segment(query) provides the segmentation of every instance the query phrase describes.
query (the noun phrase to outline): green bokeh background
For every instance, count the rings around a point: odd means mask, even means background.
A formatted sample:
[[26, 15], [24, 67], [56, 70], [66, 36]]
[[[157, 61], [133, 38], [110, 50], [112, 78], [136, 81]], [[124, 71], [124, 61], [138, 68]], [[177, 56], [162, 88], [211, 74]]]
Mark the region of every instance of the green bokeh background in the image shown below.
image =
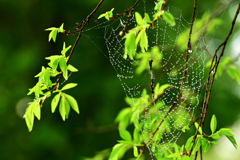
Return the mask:
[[[30, 96], [26, 96], [28, 89], [35, 85], [37, 79], [33, 78], [40, 70], [42, 66], [47, 66], [48, 61], [43, 58], [55, 54], [60, 54], [64, 40], [67, 45], [73, 45], [76, 37], [72, 35], [68, 36], [59, 34], [56, 43], [52, 42], [48, 42], [48, 33], [43, 30], [53, 26], [59, 27], [63, 22], [66, 30], [73, 30], [76, 22], [80, 23], [95, 7], [100, 0], [53, 0], [49, 1], [31, 0], [0, 0], [0, 7], [0, 77], [0, 156], [0, 160], [9, 160], [13, 159], [17, 160], [48, 159], [55, 160], [77, 159], [81, 160], [84, 157], [92, 157], [99, 151], [112, 147], [120, 137], [118, 136], [117, 124], [113, 124], [118, 112], [127, 105], [124, 101], [125, 94], [117, 77], [115, 71], [107, 57], [107, 52], [104, 48], [105, 42], [101, 39], [93, 39], [94, 45], [89, 39], [83, 36], [80, 40], [77, 46], [70, 63], [80, 70], [72, 74], [68, 82], [78, 83], [77, 87], [66, 92], [77, 98], [80, 109], [79, 115], [71, 111], [69, 119], [63, 122], [58, 112], [51, 114], [50, 99], [47, 99], [42, 109], [41, 121], [35, 120], [33, 131], [29, 133], [22, 116], [28, 103], [34, 97]], [[235, 81], [229, 78], [228, 74], [225, 73], [215, 81], [209, 107], [208, 118], [206, 123], [209, 124], [210, 115], [215, 113], [218, 119], [218, 128], [223, 127], [228, 127], [234, 124], [239, 118], [240, 109], [239, 105], [240, 101], [240, 89]], [[233, 5], [229, 6], [221, 17], [224, 23], [216, 29], [215, 35], [213, 39], [214, 45], [209, 47], [211, 52], [223, 41], [230, 27], [231, 21], [233, 17], [230, 13], [236, 9], [237, 0]], [[115, 1], [105, 1], [99, 9], [96, 15], [98, 15], [115, 7], [114, 13], [121, 13], [132, 5], [136, 1]], [[173, 7], [182, 12], [182, 16], [190, 22], [193, 2], [183, 2], [176, 0], [168, 2], [167, 7]], [[217, 9], [216, 4], [223, 2], [219, 0], [204, 0], [198, 2], [198, 7], [197, 16], [200, 17], [206, 11], [210, 11]], [[233, 49], [231, 43], [233, 42], [231, 38], [225, 55], [232, 55]], [[87, 33], [94, 37], [103, 37], [103, 33], [96, 31]], [[235, 37], [239, 33], [240, 25], [238, 20], [233, 33]], [[147, 0], [146, 6], [153, 6], [153, 1]], [[216, 157], [216, 153], [212, 151], [206, 156], [211, 157], [212, 155]], [[95, 25], [92, 18], [89, 27]], [[103, 49], [100, 51], [94, 44]], [[142, 4], [141, 2], [138, 7], [140, 8]]]

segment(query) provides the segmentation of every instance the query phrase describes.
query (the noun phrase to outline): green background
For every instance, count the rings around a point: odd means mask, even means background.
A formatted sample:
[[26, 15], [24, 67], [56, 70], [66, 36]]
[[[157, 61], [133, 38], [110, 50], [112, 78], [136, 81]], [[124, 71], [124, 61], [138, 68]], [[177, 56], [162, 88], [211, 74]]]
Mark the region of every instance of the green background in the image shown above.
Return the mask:
[[[77, 98], [80, 110], [79, 116], [72, 110], [70, 114], [69, 119], [63, 122], [58, 112], [52, 114], [50, 106], [51, 98], [46, 100], [42, 109], [41, 121], [35, 120], [33, 131], [29, 133], [22, 116], [24, 113], [28, 102], [32, 101], [33, 96], [26, 96], [28, 89], [34, 86], [37, 80], [34, 76], [39, 72], [42, 66], [47, 66], [47, 60], [43, 59], [48, 56], [60, 54], [64, 40], [68, 46], [73, 44], [77, 36], [59, 34], [56, 43], [52, 42], [48, 42], [48, 33], [43, 30], [50, 27], [59, 27], [63, 22], [65, 30], [74, 30], [76, 22], [81, 23], [84, 18], [93, 10], [99, 1], [97, 0], [67, 0], [53, 0], [49, 1], [31, 0], [20, 1], [14, 0], [0, 0], [0, 7], [0, 76], [0, 160], [9, 160], [13, 159], [17, 160], [48, 159], [54, 160], [81, 159], [94, 156], [97, 152], [113, 146], [119, 138], [117, 124], [114, 124], [114, 120], [120, 110], [128, 105], [124, 101], [125, 94], [117, 77], [114, 69], [109, 61], [107, 51], [104, 50], [105, 43], [102, 38], [91, 38], [94, 42], [93, 44], [85, 35], [81, 38], [70, 62], [74, 66], [80, 71], [72, 74], [67, 82], [78, 83], [77, 87], [66, 92]], [[209, 119], [214, 112], [218, 119], [218, 128], [223, 127], [229, 127], [234, 124], [236, 133], [240, 130], [239, 117], [240, 109], [239, 105], [240, 101], [240, 87], [224, 71], [223, 75], [216, 80], [214, 85], [208, 112], [208, 118], [206, 124], [209, 124]], [[221, 16], [224, 23], [217, 28], [213, 39], [214, 45], [209, 48], [213, 50], [224, 40], [230, 27], [233, 16], [231, 13], [236, 11], [236, 1], [233, 5], [229, 6]], [[113, 0], [104, 2], [97, 12], [97, 16], [115, 7], [114, 13], [121, 13], [136, 2], [132, 0], [126, 2]], [[191, 18], [193, 1], [169, 1], [166, 7], [172, 7], [181, 12], [183, 17], [189, 22]], [[204, 0], [198, 2], [197, 13], [198, 19], [206, 11], [210, 12], [216, 9], [220, 1], [214, 1]], [[213, 149], [206, 155], [206, 159], [210, 159], [219, 155], [214, 151], [223, 152], [220, 147], [227, 146], [231, 142], [223, 142]], [[233, 40], [231, 38], [227, 48], [226, 55], [236, 57], [237, 53], [233, 53]], [[97, 37], [103, 37], [103, 33], [95, 31], [86, 33], [90, 36]], [[240, 26], [239, 19], [233, 31], [236, 40]], [[153, 1], [146, 0], [146, 7], [153, 7]], [[94, 26], [94, 18], [90, 20], [89, 27]], [[231, 151], [233, 158], [238, 155]], [[137, 8], [144, 6], [141, 2]], [[103, 49], [99, 50], [95, 45]], [[239, 141], [239, 137], [235, 138]]]

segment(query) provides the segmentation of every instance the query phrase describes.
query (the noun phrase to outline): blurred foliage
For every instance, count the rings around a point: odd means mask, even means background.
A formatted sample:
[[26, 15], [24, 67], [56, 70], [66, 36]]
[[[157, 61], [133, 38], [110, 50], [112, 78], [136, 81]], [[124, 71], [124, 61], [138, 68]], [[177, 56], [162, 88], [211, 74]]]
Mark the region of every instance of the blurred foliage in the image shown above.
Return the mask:
[[[113, 122], [119, 111], [127, 106], [124, 100], [125, 95], [113, 68], [108, 60], [86, 37], [82, 37], [71, 62], [79, 71], [70, 77], [69, 83], [78, 83], [77, 87], [66, 92], [72, 95], [77, 99], [81, 113], [79, 115], [73, 112], [71, 114], [68, 121], [62, 123], [61, 116], [57, 113], [51, 114], [51, 100], [46, 100], [45, 105], [42, 109], [41, 116], [41, 122], [35, 121], [35, 127], [33, 131], [29, 133], [22, 117], [25, 111], [28, 102], [32, 101], [30, 97], [26, 97], [27, 91], [38, 81], [33, 76], [40, 72], [40, 66], [47, 66], [47, 61], [43, 58], [55, 54], [60, 54], [63, 43], [58, 43], [48, 42], [48, 33], [43, 30], [52, 26], [60, 26], [63, 22], [66, 29], [73, 29], [76, 22], [81, 22], [93, 9], [100, 0], [82, 1], [76, 1], [72, 0], [68, 1], [61, 0], [43, 1], [38, 0], [30, 1], [17, 1], [1, 0], [0, 5], [1, 24], [0, 27], [0, 73], [1, 77], [0, 86], [0, 102], [1, 106], [0, 113], [0, 139], [1, 143], [0, 147], [1, 151], [0, 159], [31, 160], [49, 159], [53, 160], [78, 159], [85, 159], [82, 157], [92, 157], [100, 151], [113, 146], [119, 138], [117, 127]], [[236, 82], [227, 75], [228, 73], [223, 70], [222, 76], [216, 80], [213, 88], [209, 111], [209, 115], [215, 114], [218, 118], [218, 124], [219, 128], [233, 124], [238, 119], [239, 113], [239, 95], [236, 94]], [[232, 4], [220, 17], [224, 23], [215, 30], [214, 34], [205, 39], [213, 39], [214, 43], [209, 46], [210, 53], [213, 54], [214, 49], [223, 41], [229, 29], [232, 18], [229, 13], [232, 8]], [[133, 1], [121, 2], [123, 1], [105, 1], [96, 14], [100, 15], [113, 7], [115, 13], [120, 13], [133, 4]], [[182, 16], [189, 21], [191, 17], [192, 7], [192, 3], [183, 3], [180, 1], [169, 1], [167, 6], [177, 8], [174, 12], [182, 11]], [[203, 0], [198, 6], [197, 18], [200, 18], [206, 10], [210, 12], [218, 9], [218, 4], [221, 0]], [[59, 35], [56, 42], [66, 41], [68, 45], [74, 43], [76, 36]], [[230, 44], [225, 52], [227, 56], [231, 56], [233, 51]], [[239, 30], [240, 26], [239, 21], [235, 27], [233, 35]], [[103, 41], [97, 41], [93, 42], [98, 46], [105, 45]], [[153, 8], [154, 3], [148, 2], [148, 8]], [[106, 150], [101, 152], [103, 156], [111, 151]], [[103, 33], [93, 32], [92, 35], [99, 36]], [[93, 18], [89, 26], [95, 25]], [[209, 125], [211, 116], [205, 122]]]

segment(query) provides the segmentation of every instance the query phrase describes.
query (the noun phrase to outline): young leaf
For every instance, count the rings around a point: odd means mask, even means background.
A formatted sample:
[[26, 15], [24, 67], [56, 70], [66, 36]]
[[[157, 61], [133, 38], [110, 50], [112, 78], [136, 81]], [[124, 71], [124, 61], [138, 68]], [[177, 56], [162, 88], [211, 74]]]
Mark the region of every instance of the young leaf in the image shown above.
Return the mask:
[[64, 93], [64, 95], [70, 105], [73, 109], [74, 110], [79, 114], [79, 109], [77, 101], [71, 96], [67, 94]]
[[127, 141], [131, 141], [132, 137], [131, 139], [131, 134], [126, 130], [119, 128], [119, 131], [120, 137]]
[[25, 114], [24, 114], [23, 118], [25, 118], [26, 124], [28, 128], [29, 132], [32, 131], [33, 126], [34, 122], [34, 113], [33, 109], [34, 109], [36, 105], [38, 105], [37, 101], [36, 100], [34, 101], [30, 104], [26, 110]]
[[148, 14], [146, 13], [144, 13], [144, 21], [147, 23], [151, 23], [152, 22]]
[[238, 148], [236, 147], [238, 147], [235, 139], [234, 136], [227, 136], [226, 134], [226, 136], [236, 149]]
[[52, 99], [51, 104], [51, 109], [52, 113], [54, 113], [60, 99], [60, 93], [58, 94]]
[[109, 160], [117, 160], [118, 159], [118, 155], [120, 151], [124, 148], [125, 144], [116, 144], [113, 148], [113, 149], [110, 155]]
[[159, 0], [156, 4], [154, 8], [154, 10], [161, 10], [163, 3], [164, 5], [164, 0]]
[[73, 66], [69, 64], [67, 68], [69, 71], [74, 72], [78, 72], [78, 69]]
[[175, 26], [175, 22], [174, 18], [171, 13], [167, 12], [164, 12], [162, 16], [163, 16], [164, 20], [172, 26], [172, 27]]
[[201, 145], [200, 141], [200, 137], [196, 138], [195, 142], [192, 153], [195, 154], [200, 148], [200, 143]]
[[203, 152], [206, 153], [210, 150], [210, 145], [211, 147], [210, 143], [206, 142], [201, 145], [202, 147]]
[[192, 136], [189, 138], [188, 139], [185, 145], [186, 151], [190, 151], [191, 148], [193, 144], [192, 141], [194, 136]]
[[65, 41], [63, 45], [63, 51], [62, 49], [61, 54], [65, 57], [66, 57], [66, 53], [71, 47], [71, 45], [66, 48], [65, 47]]
[[55, 29], [51, 31], [49, 35], [49, 41], [52, 39], [55, 43], [57, 35], [57, 29]]
[[134, 157], [138, 157], [139, 153], [138, 155], [138, 148], [135, 146], [133, 146], [133, 151]]
[[217, 133], [213, 134], [211, 137], [214, 139], [219, 139], [220, 137], [221, 136]]
[[218, 145], [219, 144], [215, 141], [211, 141], [212, 144]]
[[196, 121], [194, 124], [196, 128], [197, 130], [198, 128], [199, 133], [202, 134], [202, 130], [201, 125], [200, 127]]
[[134, 140], [137, 142], [135, 143], [140, 143], [140, 133], [138, 132], [140, 132], [138, 128], [135, 128], [134, 131], [134, 136], [133, 134]]
[[210, 124], [210, 128], [213, 134], [216, 130], [217, 124], [217, 120], [215, 115], [213, 114]]
[[113, 7], [111, 10], [112, 11], [109, 11], [105, 13], [100, 15], [98, 18], [99, 19], [103, 17], [104, 17], [109, 21], [111, 16], [112, 17], [113, 17], [113, 13], [112, 13], [114, 9]]
[[138, 25], [140, 26], [144, 25], [142, 17], [138, 12], [135, 12], [135, 18]]
[[40, 104], [37, 103], [37, 104], [33, 106], [33, 112], [35, 116], [36, 116], [39, 121], [41, 117], [41, 109]]
[[125, 38], [126, 38], [125, 43], [125, 52], [124, 57], [126, 60], [127, 56], [127, 54], [132, 61], [133, 59], [133, 55], [135, 55], [135, 34], [130, 32], [131, 33], [128, 33], [126, 37], [122, 37]]
[[77, 83], [69, 83], [65, 85], [61, 90], [62, 91], [67, 90], [71, 88], [73, 88], [77, 86]]
[[234, 132], [235, 131], [229, 128], [221, 128], [219, 131], [219, 132], [224, 131], [230, 132]]
[[66, 106], [65, 100], [66, 102], [66, 100], [64, 96], [63, 95], [60, 102], [59, 111], [61, 116], [63, 120], [64, 121], [65, 121], [67, 113]]
[[67, 120], [70, 112], [70, 105], [68, 101], [67, 101], [65, 97], [61, 99], [64, 99], [65, 103], [65, 106], [66, 116]]
[[64, 57], [61, 57], [59, 62], [60, 68], [62, 72], [63, 76], [65, 80], [68, 80], [68, 75], [67, 66], [66, 62], [67, 63]]

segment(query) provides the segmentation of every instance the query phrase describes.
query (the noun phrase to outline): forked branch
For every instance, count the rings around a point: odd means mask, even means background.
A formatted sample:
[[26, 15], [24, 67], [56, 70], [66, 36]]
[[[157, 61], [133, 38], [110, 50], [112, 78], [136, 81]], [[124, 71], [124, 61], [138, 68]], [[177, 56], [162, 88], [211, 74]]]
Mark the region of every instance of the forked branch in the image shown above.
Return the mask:
[[[231, 24], [231, 26], [227, 36], [226, 37], [223, 43], [221, 43], [215, 51], [214, 55], [212, 59], [208, 74], [208, 77], [206, 86], [206, 90], [204, 98], [204, 102], [203, 104], [201, 113], [200, 118], [198, 124], [198, 126], [204, 127], [204, 123], [208, 107], [209, 102], [212, 89], [214, 81], [218, 66], [222, 57], [224, 54], [225, 48], [229, 39], [229, 38], [232, 33], [238, 14], [239, 16], [240, 6], [240, 2], [237, 9], [237, 10]], [[199, 127], [198, 128], [193, 138], [193, 145], [196, 139]], [[220, 55], [218, 57], [217, 54], [220, 49], [221, 49]], [[189, 155], [191, 155], [193, 148], [194, 147], [192, 147], [190, 151]]]

